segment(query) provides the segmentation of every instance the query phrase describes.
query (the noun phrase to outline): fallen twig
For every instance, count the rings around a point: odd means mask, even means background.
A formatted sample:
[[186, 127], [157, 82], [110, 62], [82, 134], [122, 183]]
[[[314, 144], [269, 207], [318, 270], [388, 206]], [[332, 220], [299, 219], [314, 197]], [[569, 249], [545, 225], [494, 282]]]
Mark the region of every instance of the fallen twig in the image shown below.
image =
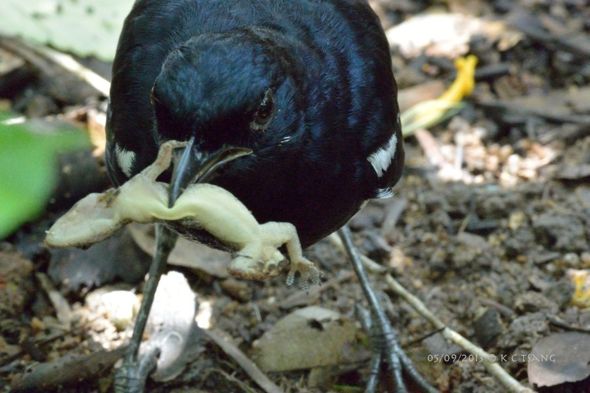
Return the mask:
[[428, 130], [424, 129], [417, 129], [415, 133], [416, 138], [424, 152], [424, 154], [428, 159], [430, 164], [438, 168], [450, 168], [451, 164], [447, 162], [442, 153], [437, 141]]
[[[37, 350], [38, 347], [63, 337], [70, 333], [69, 331], [63, 332], [55, 333], [51, 336], [45, 338], [41, 340], [33, 341], [29, 338], [28, 338], [30, 346], [34, 346]], [[8, 364], [17, 359], [24, 354], [29, 352], [28, 348], [23, 344], [20, 349], [15, 353], [3, 358], [0, 358], [0, 368]]]
[[67, 301], [60, 292], [56, 290], [52, 283], [45, 273], [36, 273], [37, 278], [48, 297], [56, 312], [56, 316], [60, 323], [69, 328], [71, 324], [73, 316], [71, 308]]
[[80, 63], [71, 56], [54, 50], [49, 48], [30, 44], [23, 41], [12, 38], [4, 37], [0, 37], [0, 47], [16, 55], [21, 57], [27, 62], [31, 64], [35, 67], [46, 71], [45, 62], [49, 62], [58, 66], [68, 71], [84, 81], [106, 97], [109, 97], [110, 86], [110, 82]]
[[502, 368], [496, 361], [496, 356], [487, 352], [455, 331], [448, 327], [439, 319], [415, 296], [409, 292], [396, 280], [389, 274], [386, 277], [386, 281], [390, 289], [405, 300], [409, 304], [422, 316], [426, 319], [436, 328], [441, 330], [441, 334], [448, 340], [454, 343], [480, 359], [487, 371], [495, 377], [508, 391], [518, 393], [533, 393], [533, 390], [522, 385]]
[[408, 88], [402, 89], [398, 92], [398, 101], [400, 112], [403, 112], [420, 103], [425, 101], [432, 100], [441, 95], [445, 90], [445, 85], [443, 81], [437, 80], [432, 81], [428, 81]]
[[[44, 337], [38, 338], [31, 340], [31, 345], [34, 345], [36, 347], [40, 347], [67, 336], [70, 335], [80, 334], [82, 331], [87, 329], [87, 323], [76, 327], [70, 330], [60, 331]], [[4, 358], [0, 358], [0, 367], [2, 367], [17, 359], [28, 351], [21, 345], [21, 349], [17, 352], [9, 356]], [[86, 323], [94, 322], [97, 319], [92, 319]]]
[[[376, 273], [382, 273], [388, 271], [385, 267], [372, 260], [364, 255], [361, 254], [361, 259], [366, 268], [370, 271]], [[327, 238], [343, 252], [345, 252], [344, 245], [339, 237], [334, 233]]]
[[481, 299], [481, 304], [485, 306], [493, 308], [499, 312], [499, 313], [508, 318], [515, 318], [515, 314], [516, 314], [513, 310], [506, 306], [496, 301], [489, 299]]
[[100, 351], [87, 355], [75, 356], [67, 355], [52, 362], [39, 364], [30, 371], [24, 374], [12, 384], [12, 391], [16, 392], [21, 391], [47, 391], [65, 385], [75, 383], [86, 380], [100, 373], [113, 366], [116, 361], [121, 357], [126, 349], [126, 345], [113, 351]]
[[493, 117], [504, 116], [503, 120], [512, 124], [523, 124], [531, 117], [536, 117], [552, 123], [571, 123], [586, 126], [590, 125], [590, 116], [585, 115], [571, 114], [568, 115], [564, 114], [551, 113], [541, 110], [536, 110], [533, 108], [525, 108], [508, 102], [484, 100], [474, 100], [475, 104], [491, 114]]
[[386, 214], [381, 227], [381, 235], [386, 236], [390, 234], [396, 226], [398, 221], [402, 215], [408, 205], [408, 201], [404, 198], [396, 198], [387, 208]]
[[220, 376], [237, 385], [243, 392], [248, 393], [252, 393], [253, 389], [243, 381], [237, 377], [228, 373], [223, 370], [219, 368], [211, 368], [204, 376], [203, 374], [203, 379], [207, 379], [210, 375], [216, 373], [220, 375]]
[[590, 328], [581, 327], [577, 326], [574, 326], [568, 323], [557, 316], [553, 315], [547, 315], [547, 319], [551, 325], [570, 331], [585, 333], [590, 333]]
[[577, 42], [566, 36], [555, 35], [545, 30], [540, 19], [529, 12], [520, 11], [508, 18], [508, 24], [514, 28], [518, 29], [530, 39], [536, 41], [553, 50], [566, 51], [584, 59], [590, 58], [590, 46], [585, 42]]
[[322, 292], [327, 289], [335, 286], [354, 277], [354, 273], [351, 271], [346, 271], [334, 278], [318, 286], [315, 286], [308, 291], [297, 291], [279, 303], [279, 307], [282, 309], [287, 309], [311, 303], [310, 300], [316, 298]]
[[206, 335], [214, 342], [229, 356], [267, 393], [283, 393], [283, 390], [276, 385], [234, 344], [229, 336], [224, 332], [217, 329], [215, 330], [203, 330]]
[[40, 47], [34, 48], [44, 56], [44, 57], [68, 71], [74, 74], [86, 82], [100, 92], [103, 96], [108, 97], [110, 90], [110, 82], [105, 79], [104, 78], [80, 63], [70, 55], [56, 51], [47, 47]]

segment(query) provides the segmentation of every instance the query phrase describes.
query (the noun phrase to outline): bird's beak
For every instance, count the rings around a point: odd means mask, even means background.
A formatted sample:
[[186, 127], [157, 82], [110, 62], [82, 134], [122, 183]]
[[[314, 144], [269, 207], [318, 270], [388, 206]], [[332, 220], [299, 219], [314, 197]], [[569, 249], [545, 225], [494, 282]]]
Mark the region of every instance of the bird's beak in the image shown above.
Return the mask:
[[177, 199], [190, 184], [202, 182], [206, 182], [212, 173], [227, 163], [243, 156], [251, 154], [252, 150], [245, 148], [225, 145], [216, 151], [209, 153], [198, 150], [195, 146], [195, 139], [193, 136], [184, 148], [174, 152], [173, 169], [169, 190], [169, 207], [173, 207]]

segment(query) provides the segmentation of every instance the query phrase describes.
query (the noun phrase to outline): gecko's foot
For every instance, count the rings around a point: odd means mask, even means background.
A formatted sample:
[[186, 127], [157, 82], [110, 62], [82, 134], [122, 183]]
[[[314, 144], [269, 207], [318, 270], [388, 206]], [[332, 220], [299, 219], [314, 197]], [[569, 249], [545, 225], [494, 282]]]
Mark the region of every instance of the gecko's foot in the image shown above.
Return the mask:
[[280, 259], [272, 258], [265, 262], [256, 260], [250, 256], [238, 254], [232, 261], [228, 269], [228, 271], [232, 276], [243, 279], [262, 281], [277, 276], [280, 271], [279, 267]]
[[296, 284], [298, 288], [307, 291], [311, 285], [319, 285], [321, 281], [321, 273], [314, 263], [305, 258], [299, 258], [301, 259], [290, 261], [290, 269], [287, 276], [286, 283], [287, 286], [292, 286]]

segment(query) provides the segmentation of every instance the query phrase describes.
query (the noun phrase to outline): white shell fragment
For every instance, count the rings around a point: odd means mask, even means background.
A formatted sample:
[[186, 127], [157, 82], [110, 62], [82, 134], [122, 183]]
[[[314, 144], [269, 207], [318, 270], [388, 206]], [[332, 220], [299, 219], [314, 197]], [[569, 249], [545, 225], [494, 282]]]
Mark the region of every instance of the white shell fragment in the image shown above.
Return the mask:
[[201, 334], [195, 320], [198, 308], [196, 296], [184, 275], [179, 272], [172, 271], [162, 276], [157, 288], [154, 300], [146, 327], [146, 333], [149, 337], [147, 341], [142, 344], [140, 353], [150, 353], [152, 348], [158, 348], [159, 354], [156, 369], [150, 377], [157, 381], [169, 381], [179, 375], [190, 360], [194, 360], [203, 349], [202, 345], [199, 345]]
[[252, 214], [234, 195], [222, 188], [209, 184], [193, 184], [182, 193], [172, 208], [168, 208], [167, 185], [156, 181], [157, 177], [171, 165], [173, 148], [184, 147], [184, 143], [172, 141], [162, 145], [156, 161], [118, 188], [88, 195], [77, 203], [51, 227], [46, 236], [46, 244], [52, 247], [84, 247], [105, 239], [123, 226], [131, 222], [146, 223], [158, 221], [191, 220], [222, 242], [238, 252], [230, 264], [229, 271], [232, 275], [249, 279], [264, 279], [277, 275], [279, 262], [284, 259], [278, 248], [285, 244], [291, 261], [288, 282], [299, 272], [301, 283], [319, 283], [320, 273], [314, 263], [303, 257], [300, 242], [295, 228], [291, 223], [273, 222], [259, 224]]

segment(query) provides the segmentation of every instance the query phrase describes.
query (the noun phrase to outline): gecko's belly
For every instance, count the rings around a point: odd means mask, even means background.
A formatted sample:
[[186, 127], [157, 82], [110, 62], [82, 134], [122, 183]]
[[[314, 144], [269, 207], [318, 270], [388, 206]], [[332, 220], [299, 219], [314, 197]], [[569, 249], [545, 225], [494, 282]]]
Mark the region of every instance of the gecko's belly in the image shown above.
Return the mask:
[[212, 248], [218, 249], [224, 251], [231, 252], [236, 251], [236, 247], [233, 245], [224, 243], [212, 235], [200, 226], [196, 221], [190, 220], [180, 220], [176, 221], [166, 221], [165, 224], [170, 228], [186, 239], [200, 243]]

